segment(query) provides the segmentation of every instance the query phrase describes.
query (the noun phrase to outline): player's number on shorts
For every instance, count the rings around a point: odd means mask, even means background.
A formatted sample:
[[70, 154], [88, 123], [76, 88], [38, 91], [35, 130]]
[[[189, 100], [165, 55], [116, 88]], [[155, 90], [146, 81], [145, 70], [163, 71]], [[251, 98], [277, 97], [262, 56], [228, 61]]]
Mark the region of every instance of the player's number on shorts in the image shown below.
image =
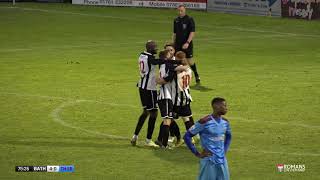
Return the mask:
[[184, 75], [183, 77], [182, 75], [182, 79], [183, 89], [187, 88], [189, 86], [191, 78], [190, 79], [190, 75]]

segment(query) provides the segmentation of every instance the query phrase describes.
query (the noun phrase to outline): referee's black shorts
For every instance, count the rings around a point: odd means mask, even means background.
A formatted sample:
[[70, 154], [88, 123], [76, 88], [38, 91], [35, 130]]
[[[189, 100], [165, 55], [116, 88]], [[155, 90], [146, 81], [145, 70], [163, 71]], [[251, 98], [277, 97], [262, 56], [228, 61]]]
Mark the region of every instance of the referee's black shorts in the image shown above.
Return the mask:
[[184, 49], [182, 48], [183, 44], [176, 44], [175, 47], [176, 52], [181, 51], [185, 52], [186, 54], [186, 58], [192, 58], [193, 56], [193, 42], [192, 42], [188, 45], [190, 46], [186, 49]]
[[161, 115], [161, 116], [164, 120], [165, 118], [168, 119], [173, 119], [173, 103], [171, 99], [161, 99], [163, 100], [158, 100], [159, 107]]
[[140, 88], [139, 87], [140, 98], [142, 105], [144, 109], [149, 110], [158, 109], [157, 102], [157, 91], [155, 90], [148, 90]]

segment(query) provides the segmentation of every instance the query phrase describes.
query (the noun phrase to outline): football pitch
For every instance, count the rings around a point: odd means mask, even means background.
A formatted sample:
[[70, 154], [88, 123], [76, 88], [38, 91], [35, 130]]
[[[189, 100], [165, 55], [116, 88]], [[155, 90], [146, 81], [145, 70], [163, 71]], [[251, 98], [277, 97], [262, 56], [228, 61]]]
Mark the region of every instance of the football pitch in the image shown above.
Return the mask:
[[[0, 144], [0, 179], [6, 180], [13, 179], [137, 179], [178, 179], [189, 180], [197, 179], [199, 160], [184, 146], [171, 150], [151, 149], [143, 147], [147, 124], [146, 122], [140, 134], [138, 147], [132, 147], [129, 140], [132, 136], [141, 108], [136, 84], [139, 78], [137, 59], [147, 40], [152, 39], [156, 41], [161, 49], [165, 42], [171, 40], [173, 19], [177, 14], [175, 10], [155, 9], [78, 6], [69, 4], [19, 3], [14, 7], [8, 3], [0, 3]], [[230, 120], [233, 137], [227, 157], [232, 180], [254, 180], [258, 179], [273, 180], [283, 179], [306, 180], [315, 180], [320, 178], [320, 46], [320, 22], [265, 17], [243, 16], [202, 12], [189, 10], [188, 14], [194, 17], [196, 24], [196, 31], [194, 55], [201, 78], [202, 88], [191, 88], [193, 99], [192, 108], [195, 120], [211, 113], [210, 101], [213, 97], [220, 96], [227, 99], [229, 111], [226, 117]], [[17, 165], [41, 166], [52, 165], [75, 165], [75, 173], [30, 173], [14, 172]], [[305, 165], [305, 172], [278, 172], [277, 164], [288, 164]], [[158, 117], [153, 139], [157, 137], [161, 119]], [[183, 123], [179, 120], [180, 129], [184, 135], [185, 129]]]

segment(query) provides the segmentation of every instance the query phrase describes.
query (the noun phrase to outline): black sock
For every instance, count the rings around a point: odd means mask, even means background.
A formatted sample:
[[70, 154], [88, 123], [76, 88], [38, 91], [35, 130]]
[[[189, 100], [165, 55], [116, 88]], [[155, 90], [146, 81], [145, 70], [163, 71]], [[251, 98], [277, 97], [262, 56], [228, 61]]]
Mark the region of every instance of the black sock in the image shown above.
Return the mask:
[[146, 119], [148, 115], [148, 113], [143, 112], [140, 116], [138, 122], [136, 126], [135, 133], [133, 134], [138, 135]]
[[196, 65], [194, 62], [194, 64], [190, 66], [193, 71], [196, 78], [200, 77], [199, 76], [199, 74], [198, 74]]
[[162, 143], [165, 148], [168, 144], [169, 132], [169, 127], [170, 129], [169, 125], [163, 125], [163, 134], [162, 138], [163, 136]]
[[194, 120], [192, 116], [190, 118], [189, 116], [189, 121], [193, 122], [192, 123], [193, 126], [194, 124]]
[[156, 120], [156, 118], [152, 116], [149, 117], [148, 126], [147, 135], [147, 139], [152, 139], [152, 135], [153, 133]]
[[175, 135], [175, 128], [176, 122], [174, 121], [172, 121], [170, 125], [170, 136], [174, 137]]
[[175, 137], [176, 135], [177, 139], [181, 139], [181, 135], [180, 130], [178, 124], [174, 121], [172, 121], [170, 125], [170, 132], [172, 128], [172, 130]]
[[188, 121], [187, 121], [184, 123], [186, 128], [187, 131], [192, 125], [193, 127], [194, 123], [190, 120]]
[[157, 137], [158, 141], [162, 142], [163, 137], [162, 139], [163, 129], [163, 121], [160, 126], [158, 138]]

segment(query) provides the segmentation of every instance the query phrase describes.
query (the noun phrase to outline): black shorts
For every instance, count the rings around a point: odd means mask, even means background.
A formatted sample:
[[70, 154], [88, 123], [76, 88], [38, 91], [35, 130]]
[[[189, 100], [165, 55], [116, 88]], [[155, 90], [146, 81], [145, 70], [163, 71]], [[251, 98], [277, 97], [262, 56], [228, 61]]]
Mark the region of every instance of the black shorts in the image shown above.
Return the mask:
[[173, 104], [172, 100], [168, 99], [162, 99], [164, 100], [159, 100], [158, 102], [160, 110], [161, 116], [162, 118], [166, 118], [171, 119], [173, 118]]
[[190, 104], [183, 106], [174, 106], [174, 118], [177, 119], [180, 117], [190, 117], [192, 116], [192, 112], [190, 106]]
[[157, 102], [157, 91], [155, 90], [148, 90], [140, 88], [139, 87], [140, 98], [142, 105], [144, 109], [149, 110], [158, 109]]
[[193, 56], [193, 42], [192, 42], [188, 45], [190, 46], [186, 49], [182, 49], [183, 44], [176, 44], [175, 47], [176, 52], [181, 51], [185, 52], [186, 54], [186, 58], [192, 58]]

